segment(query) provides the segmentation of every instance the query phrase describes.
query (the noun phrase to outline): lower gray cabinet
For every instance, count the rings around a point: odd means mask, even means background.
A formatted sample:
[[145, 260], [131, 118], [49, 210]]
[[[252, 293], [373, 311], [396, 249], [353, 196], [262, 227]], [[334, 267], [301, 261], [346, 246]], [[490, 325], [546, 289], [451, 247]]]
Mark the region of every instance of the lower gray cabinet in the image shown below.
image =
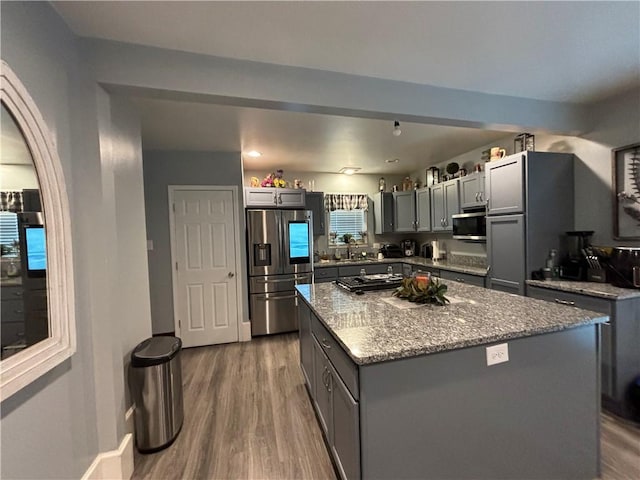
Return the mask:
[[314, 404], [317, 412], [321, 427], [328, 440], [328, 443], [331, 444], [331, 431], [329, 422], [331, 418], [331, 398], [329, 365], [329, 361], [316, 339], [313, 336], [314, 370], [315, 377], [314, 384]]
[[351, 395], [349, 391], [334, 368], [329, 363], [332, 406], [332, 419], [331, 423], [332, 435], [332, 452], [341, 475], [344, 479], [360, 479], [360, 470], [359, 405]]
[[[328, 447], [342, 478], [346, 480], [360, 480], [360, 441], [359, 402], [354, 398], [338, 371], [344, 371], [348, 378], [352, 368], [358, 368], [352, 363], [345, 368], [344, 361], [337, 362], [335, 367], [327, 353], [340, 360], [340, 354], [347, 356], [345, 352], [333, 352], [339, 346], [335, 341], [324, 338], [324, 328], [307, 305], [301, 302], [298, 308], [300, 323], [300, 343], [301, 365], [303, 372], [308, 368], [312, 369], [313, 375], [304, 375], [310, 379], [309, 389], [321, 428], [325, 436]], [[357, 382], [357, 375], [349, 379], [349, 383]]]
[[443, 279], [451, 280], [481, 287], [485, 287], [485, 277], [463, 273], [460, 273], [452, 271], [442, 270], [439, 276]]
[[525, 265], [525, 235], [524, 214], [506, 215], [495, 217], [487, 217], [486, 225], [487, 231], [487, 260], [490, 267], [487, 282], [488, 288], [516, 294], [524, 295]]
[[601, 371], [601, 387], [603, 407], [625, 418], [634, 418], [634, 408], [628, 393], [629, 387], [640, 372], [640, 328], [638, 322], [640, 318], [640, 298], [608, 299], [582, 294], [560, 291], [549, 288], [527, 285], [527, 296], [579, 308], [600, 312], [610, 317], [609, 322], [600, 325]]
[[338, 268], [334, 267], [324, 267], [320, 268], [315, 268], [314, 273], [314, 282], [319, 283], [329, 282], [337, 280], [338, 275]]
[[297, 311], [298, 315], [299, 336], [300, 363], [305, 382], [310, 390], [313, 388], [315, 375], [314, 368], [314, 361], [313, 342], [311, 330], [311, 309], [303, 302], [299, 302]]

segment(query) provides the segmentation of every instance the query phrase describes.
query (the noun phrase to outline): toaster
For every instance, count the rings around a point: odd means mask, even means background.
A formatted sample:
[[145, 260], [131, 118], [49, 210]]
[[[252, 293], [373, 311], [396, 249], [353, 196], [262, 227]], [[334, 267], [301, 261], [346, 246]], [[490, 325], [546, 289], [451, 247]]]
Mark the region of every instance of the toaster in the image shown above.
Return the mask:
[[405, 256], [405, 255], [401, 247], [395, 244], [385, 244], [381, 247], [380, 251], [385, 258], [401, 258]]

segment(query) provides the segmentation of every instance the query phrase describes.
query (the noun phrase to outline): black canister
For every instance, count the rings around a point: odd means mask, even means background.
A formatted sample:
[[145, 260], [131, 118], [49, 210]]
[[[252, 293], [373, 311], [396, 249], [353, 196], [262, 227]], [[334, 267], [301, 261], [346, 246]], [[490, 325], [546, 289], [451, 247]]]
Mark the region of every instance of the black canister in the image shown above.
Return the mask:
[[613, 285], [625, 288], [640, 288], [640, 247], [614, 247], [609, 263], [610, 277], [610, 281]]

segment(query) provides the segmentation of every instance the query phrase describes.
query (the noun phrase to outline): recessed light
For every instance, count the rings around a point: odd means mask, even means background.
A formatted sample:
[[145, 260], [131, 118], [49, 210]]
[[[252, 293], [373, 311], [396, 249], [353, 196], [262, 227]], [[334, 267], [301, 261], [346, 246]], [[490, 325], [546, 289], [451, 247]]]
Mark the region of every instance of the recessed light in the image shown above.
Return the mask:
[[390, 164], [394, 163], [398, 163], [399, 161], [399, 159], [398, 158], [394, 158], [392, 159], [386, 159], [385, 162]]
[[250, 157], [255, 158], [262, 156], [261, 152], [254, 150], [252, 150], [246, 153], [246, 155]]
[[338, 172], [340, 173], [348, 175], [352, 175], [362, 169], [359, 167], [344, 167]]

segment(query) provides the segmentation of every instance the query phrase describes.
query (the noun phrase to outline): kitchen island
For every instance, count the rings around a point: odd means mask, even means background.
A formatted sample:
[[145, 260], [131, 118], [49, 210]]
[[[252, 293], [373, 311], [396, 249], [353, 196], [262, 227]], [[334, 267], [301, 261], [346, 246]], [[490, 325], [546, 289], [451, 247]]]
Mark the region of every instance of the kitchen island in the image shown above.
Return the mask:
[[[329, 283], [297, 286], [302, 300], [299, 306], [301, 368], [330, 451], [343, 478], [475, 478], [597, 478], [599, 466], [599, 324], [608, 318], [602, 314], [448, 281], [450, 306], [415, 305], [392, 297], [389, 290], [356, 295]], [[495, 352], [486, 349], [501, 344]]]

